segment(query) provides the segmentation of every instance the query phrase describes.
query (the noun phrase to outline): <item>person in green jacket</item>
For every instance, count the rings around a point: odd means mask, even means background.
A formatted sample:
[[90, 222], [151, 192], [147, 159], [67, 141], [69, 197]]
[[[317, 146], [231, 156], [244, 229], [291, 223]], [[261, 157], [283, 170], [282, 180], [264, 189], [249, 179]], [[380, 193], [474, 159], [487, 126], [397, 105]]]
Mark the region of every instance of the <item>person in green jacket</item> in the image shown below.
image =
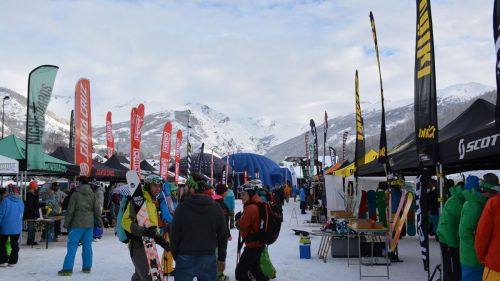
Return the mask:
[[90, 273], [92, 265], [92, 237], [94, 222], [94, 218], [102, 228], [103, 224], [99, 204], [94, 193], [90, 187], [88, 178], [81, 176], [79, 179], [80, 185], [71, 197], [68, 206], [65, 218], [64, 226], [69, 229], [67, 245], [67, 253], [64, 260], [63, 269], [57, 273], [61, 276], [71, 276], [74, 264], [75, 257], [79, 242], [82, 241], [82, 257], [83, 261], [82, 270], [85, 273]]
[[465, 199], [465, 202], [462, 208], [459, 229], [459, 237], [460, 239], [459, 246], [461, 267], [462, 281], [481, 281], [483, 270], [483, 265], [478, 260], [476, 254], [474, 243], [476, 227], [487, 199], [483, 194], [477, 191], [478, 187], [477, 185], [470, 186], [466, 183], [464, 187], [463, 195]]
[[462, 193], [463, 191], [461, 184], [449, 189], [451, 195], [446, 202], [441, 215], [437, 229], [437, 237], [438, 237], [441, 249], [442, 259], [443, 281], [449, 281], [460, 280], [461, 276], [459, 252], [459, 236], [458, 232], [462, 209], [465, 199]]

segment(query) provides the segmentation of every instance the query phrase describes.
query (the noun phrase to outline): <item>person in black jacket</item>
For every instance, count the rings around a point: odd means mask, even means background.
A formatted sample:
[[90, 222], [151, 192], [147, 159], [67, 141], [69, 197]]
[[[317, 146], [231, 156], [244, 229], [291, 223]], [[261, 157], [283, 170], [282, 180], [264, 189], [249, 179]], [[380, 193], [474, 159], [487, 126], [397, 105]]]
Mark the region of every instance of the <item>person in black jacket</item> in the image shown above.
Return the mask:
[[[217, 272], [223, 272], [225, 268], [225, 264], [227, 245], [228, 230], [223, 213], [219, 205], [209, 196], [202, 193], [208, 185], [201, 176], [195, 175], [187, 180], [186, 185], [188, 189], [183, 202], [179, 204], [175, 211], [172, 224], [171, 245], [172, 253], [176, 262], [175, 277], [176, 280], [192, 280], [195, 276], [199, 280], [216, 280]], [[217, 247], [218, 254], [216, 258], [215, 251]]]
[[[39, 205], [38, 184], [34, 181], [29, 182], [29, 190], [26, 195], [25, 207], [23, 217], [24, 220], [35, 220], [39, 217]], [[35, 240], [35, 221], [29, 221], [27, 224], [27, 245], [39, 245]]]

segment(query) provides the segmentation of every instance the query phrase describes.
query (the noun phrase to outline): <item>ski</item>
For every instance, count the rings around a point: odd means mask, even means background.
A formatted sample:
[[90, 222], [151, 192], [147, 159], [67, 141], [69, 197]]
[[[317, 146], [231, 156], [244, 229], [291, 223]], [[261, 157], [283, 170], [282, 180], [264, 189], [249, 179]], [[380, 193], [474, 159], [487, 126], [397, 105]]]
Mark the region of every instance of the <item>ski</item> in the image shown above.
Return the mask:
[[401, 217], [396, 225], [396, 232], [394, 237], [391, 242], [391, 247], [390, 251], [393, 252], [395, 251], [403, 226], [404, 225], [407, 218], [408, 213], [411, 207], [413, 200], [413, 195], [412, 193], [408, 193], [406, 199], [404, 210]]
[[[142, 189], [140, 185], [140, 180], [138, 175], [136, 171], [132, 170], [126, 173], [126, 177], [132, 196], [132, 205], [136, 212], [137, 221], [139, 225], [145, 227], [145, 228], [150, 227], [150, 223], [149, 214], [145, 202], [144, 195]], [[147, 237], [142, 237], [142, 241], [144, 246], [146, 255], [148, 262], [149, 268], [149, 272], [153, 281], [165, 281], [166, 279], [164, 276], [156, 246], [154, 239]]]

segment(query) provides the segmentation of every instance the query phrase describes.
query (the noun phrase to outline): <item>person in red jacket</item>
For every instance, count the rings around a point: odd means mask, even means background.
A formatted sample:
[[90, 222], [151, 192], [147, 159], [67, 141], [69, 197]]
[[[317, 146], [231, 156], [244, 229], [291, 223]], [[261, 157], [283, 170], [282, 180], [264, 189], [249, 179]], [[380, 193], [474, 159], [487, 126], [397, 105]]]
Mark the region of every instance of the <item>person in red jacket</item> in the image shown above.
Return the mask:
[[235, 215], [237, 229], [239, 230], [245, 244], [245, 247], [235, 271], [236, 280], [241, 281], [247, 281], [254, 280], [249, 277], [249, 273], [258, 281], [266, 281], [270, 279], [262, 272], [260, 264], [260, 258], [265, 246], [263, 242], [254, 238], [259, 231], [259, 222], [260, 218], [259, 207], [254, 203], [261, 203], [263, 202], [257, 193], [257, 189], [262, 186], [261, 182], [258, 180], [252, 180], [241, 187], [240, 192], [240, 197], [244, 205], [244, 211]]
[[478, 260], [485, 265], [483, 273], [483, 280], [489, 281], [492, 280], [500, 280], [500, 239], [497, 238], [500, 237], [500, 195], [498, 195], [500, 188], [498, 185], [498, 177], [496, 180], [496, 186], [488, 183], [486, 178], [488, 174], [484, 174], [485, 181], [481, 184], [489, 186], [480, 186], [483, 188], [491, 195], [496, 194], [488, 200], [484, 208], [477, 226], [475, 236], [475, 247]]

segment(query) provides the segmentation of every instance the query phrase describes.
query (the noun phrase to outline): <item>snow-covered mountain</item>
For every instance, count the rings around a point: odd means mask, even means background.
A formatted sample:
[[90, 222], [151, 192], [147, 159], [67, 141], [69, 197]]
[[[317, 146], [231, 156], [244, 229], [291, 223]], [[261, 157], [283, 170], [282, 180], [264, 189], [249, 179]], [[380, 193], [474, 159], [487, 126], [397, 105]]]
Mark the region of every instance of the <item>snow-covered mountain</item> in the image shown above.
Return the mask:
[[[173, 130], [182, 129], [185, 140], [188, 111], [191, 117], [191, 142], [196, 153], [202, 142], [205, 142], [205, 151], [209, 153], [213, 149], [216, 154], [221, 155], [237, 151], [252, 152], [266, 155], [276, 161], [281, 161], [287, 156], [298, 156], [304, 154], [304, 136], [309, 120], [304, 120], [303, 124], [296, 124], [259, 117], [249, 117], [237, 120], [208, 106], [197, 103], [190, 103], [181, 109], [163, 111], [146, 115], [142, 131], [142, 151], [146, 157], [158, 157], [160, 149], [161, 133], [166, 120], [172, 121]], [[461, 113], [476, 97], [483, 97], [495, 103], [494, 88], [476, 83], [454, 85], [438, 91], [438, 109], [440, 126], [445, 125]], [[414, 130], [413, 115], [413, 99], [386, 100], [386, 122], [389, 148], [398, 143]], [[0, 96], [9, 95], [10, 99], [5, 102], [5, 136], [13, 133], [22, 138], [25, 136], [26, 97], [11, 90], [0, 87]], [[329, 120], [327, 146], [333, 146], [341, 157], [342, 133], [348, 132], [347, 158], [351, 157], [354, 149], [355, 115], [352, 113], [347, 115], [334, 117]], [[59, 145], [68, 143], [69, 127], [68, 116], [60, 117], [49, 111], [46, 118], [46, 129], [44, 147], [49, 152]], [[380, 103], [365, 103], [361, 105], [364, 119], [367, 148], [378, 148], [380, 125]], [[117, 151], [127, 155], [129, 151], [129, 121], [113, 123]], [[93, 128], [94, 142], [94, 151], [105, 152], [105, 131], [103, 126]], [[73, 107], [73, 99], [69, 96], [53, 95], [50, 105]], [[321, 155], [323, 150], [323, 124], [317, 122], [317, 128]], [[133, 105], [124, 105], [122, 110], [129, 110]], [[185, 154], [185, 141], [182, 144], [182, 154]], [[172, 146], [176, 145], [173, 139]]]
[[[271, 120], [247, 118], [240, 122], [208, 106], [197, 103], [188, 103], [186, 109], [168, 110], [146, 115], [142, 131], [142, 138], [141, 151], [148, 157], [159, 155], [160, 150], [161, 134], [166, 120], [171, 121], [174, 133], [180, 128], [183, 132], [183, 138], [186, 138], [187, 117], [189, 113], [191, 122], [190, 139], [194, 152], [200, 147], [202, 142], [205, 143], [205, 152], [209, 152], [213, 149], [215, 154], [222, 155], [237, 151], [254, 152], [263, 154], [272, 147], [284, 139], [276, 135], [278, 125], [276, 121]], [[130, 125], [129, 121], [113, 123], [113, 129], [117, 150], [125, 154], [129, 153], [129, 143]], [[95, 127], [93, 132], [95, 140], [105, 145], [105, 127]], [[180, 146], [184, 148], [185, 142]], [[171, 146], [175, 145], [174, 139]], [[186, 149], [182, 149], [183, 155]]]
[[[480, 97], [488, 100], [494, 103], [496, 101], [495, 88], [477, 83], [469, 83], [453, 85], [437, 91], [438, 111], [438, 124], [440, 128], [454, 119], [476, 99]], [[386, 100], [386, 125], [388, 145], [389, 149], [401, 142], [407, 136], [414, 131], [414, 122], [413, 99], [405, 99], [401, 100]], [[329, 124], [327, 140], [327, 147], [332, 146], [336, 151], [338, 156], [342, 159], [342, 138], [344, 131], [349, 133], [346, 146], [346, 159], [351, 159], [354, 152], [355, 124], [355, 113], [345, 115], [336, 117], [329, 119]], [[364, 121], [365, 139], [366, 149], [373, 148], [378, 150], [380, 132], [381, 110], [380, 102], [376, 103], [365, 103], [360, 104]], [[281, 161], [288, 156], [300, 156], [305, 154], [305, 131], [299, 135], [271, 148], [266, 155], [268, 157], [277, 162]], [[324, 146], [323, 137], [323, 124], [316, 123], [318, 136], [319, 154], [322, 155]], [[310, 143], [313, 139], [310, 133]], [[326, 154], [329, 153], [327, 149]]]
[[[0, 87], [0, 98], [7, 96], [11, 98], [5, 101], [5, 114], [4, 135], [7, 136], [11, 134], [14, 134], [24, 140], [26, 129], [26, 113], [27, 109], [26, 105], [27, 101], [26, 97], [12, 90], [6, 88]], [[44, 147], [46, 151], [54, 151], [55, 145], [68, 144], [69, 127], [70, 128], [68, 120], [60, 117], [54, 113], [48, 110], [46, 114], [45, 121]], [[59, 97], [52, 96], [52, 102], [59, 99]], [[66, 101], [60, 101], [63, 103]]]

